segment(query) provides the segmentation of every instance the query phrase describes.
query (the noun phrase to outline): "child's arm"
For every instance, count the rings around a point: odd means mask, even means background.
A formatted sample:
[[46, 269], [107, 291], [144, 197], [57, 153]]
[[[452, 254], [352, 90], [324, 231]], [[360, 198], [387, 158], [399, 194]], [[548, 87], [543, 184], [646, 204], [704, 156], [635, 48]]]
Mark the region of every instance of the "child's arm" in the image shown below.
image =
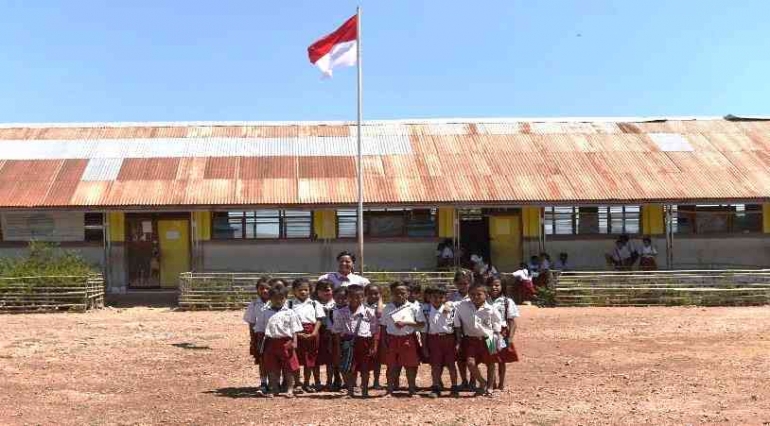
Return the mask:
[[509, 329], [508, 341], [509, 345], [512, 343], [513, 339], [516, 329], [516, 325], [515, 318], [510, 318], [508, 321], [508, 331]]
[[322, 322], [319, 318], [319, 320], [317, 320], [313, 331], [310, 335], [311, 338], [314, 338], [318, 336], [320, 332], [321, 324], [322, 326]]

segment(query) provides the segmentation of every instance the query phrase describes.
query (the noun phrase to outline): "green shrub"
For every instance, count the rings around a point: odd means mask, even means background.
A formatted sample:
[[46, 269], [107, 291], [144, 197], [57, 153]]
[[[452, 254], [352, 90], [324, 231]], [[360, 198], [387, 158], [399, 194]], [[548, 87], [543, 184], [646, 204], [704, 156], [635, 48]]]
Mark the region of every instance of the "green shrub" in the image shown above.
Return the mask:
[[98, 272], [93, 266], [89, 264], [74, 251], [60, 248], [58, 244], [45, 242], [31, 241], [28, 247], [28, 252], [24, 257], [10, 258], [0, 258], [0, 277], [26, 277], [49, 276], [82, 276]]

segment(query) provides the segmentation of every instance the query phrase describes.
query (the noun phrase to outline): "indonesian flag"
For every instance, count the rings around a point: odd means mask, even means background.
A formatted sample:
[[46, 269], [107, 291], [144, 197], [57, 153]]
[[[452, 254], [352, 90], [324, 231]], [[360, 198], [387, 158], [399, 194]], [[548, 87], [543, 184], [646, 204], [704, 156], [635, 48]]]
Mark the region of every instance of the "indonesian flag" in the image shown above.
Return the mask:
[[354, 15], [335, 31], [325, 36], [311, 45], [308, 49], [308, 55], [311, 63], [318, 67], [326, 76], [331, 77], [333, 69], [340, 66], [351, 66], [356, 65], [357, 59], [357, 40], [358, 34], [357, 23], [357, 15]]

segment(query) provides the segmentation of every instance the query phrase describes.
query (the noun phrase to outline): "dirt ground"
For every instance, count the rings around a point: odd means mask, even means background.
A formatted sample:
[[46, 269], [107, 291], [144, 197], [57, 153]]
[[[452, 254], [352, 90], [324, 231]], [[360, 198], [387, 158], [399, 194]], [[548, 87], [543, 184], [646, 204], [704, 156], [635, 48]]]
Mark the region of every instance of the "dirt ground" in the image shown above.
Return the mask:
[[[516, 343], [523, 360], [508, 371], [509, 390], [492, 398], [409, 398], [344, 399], [337, 395], [303, 395], [293, 400], [257, 398], [254, 393], [258, 374], [248, 358], [246, 326], [240, 321], [241, 312], [176, 312], [162, 308], [107, 309], [83, 314], [0, 315], [0, 424], [297, 424], [301, 425], [362, 424], [502, 425], [507, 424], [770, 424], [770, 308], [570, 308], [542, 309], [524, 306]], [[428, 384], [428, 370], [424, 366], [420, 372], [420, 384]]]

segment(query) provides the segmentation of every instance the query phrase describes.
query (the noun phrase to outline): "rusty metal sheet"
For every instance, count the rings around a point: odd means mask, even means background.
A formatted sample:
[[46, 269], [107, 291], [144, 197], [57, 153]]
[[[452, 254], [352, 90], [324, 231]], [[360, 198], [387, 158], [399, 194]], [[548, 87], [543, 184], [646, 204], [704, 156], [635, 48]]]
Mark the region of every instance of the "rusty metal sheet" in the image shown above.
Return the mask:
[[12, 160], [6, 162], [0, 170], [0, 180], [11, 180], [21, 182], [51, 181], [56, 175], [63, 162], [62, 160], [24, 160], [16, 161]]
[[206, 169], [204, 175], [205, 179], [235, 179], [238, 175], [238, 168], [240, 157], [213, 157], [208, 159]]
[[239, 172], [240, 179], [260, 179], [275, 178], [279, 179], [290, 178], [296, 178], [297, 174], [298, 161], [297, 157], [285, 156], [277, 156], [275, 157], [242, 157]]
[[[328, 156], [330, 157], [297, 157], [299, 179], [310, 178], [356, 178], [356, 160], [352, 157]], [[296, 171], [292, 176], [296, 176]]]
[[208, 160], [208, 157], [198, 157], [194, 158], [181, 158], [178, 165], [176, 179], [179, 180], [199, 180], [205, 178], [205, 172]]
[[101, 206], [110, 205], [105, 202], [113, 181], [80, 181], [77, 186], [71, 198], [70, 205], [75, 206]]
[[117, 178], [118, 181], [133, 180], [176, 180], [180, 159], [176, 158], [154, 158], [148, 159], [142, 158], [140, 159], [125, 159], [123, 162]]

